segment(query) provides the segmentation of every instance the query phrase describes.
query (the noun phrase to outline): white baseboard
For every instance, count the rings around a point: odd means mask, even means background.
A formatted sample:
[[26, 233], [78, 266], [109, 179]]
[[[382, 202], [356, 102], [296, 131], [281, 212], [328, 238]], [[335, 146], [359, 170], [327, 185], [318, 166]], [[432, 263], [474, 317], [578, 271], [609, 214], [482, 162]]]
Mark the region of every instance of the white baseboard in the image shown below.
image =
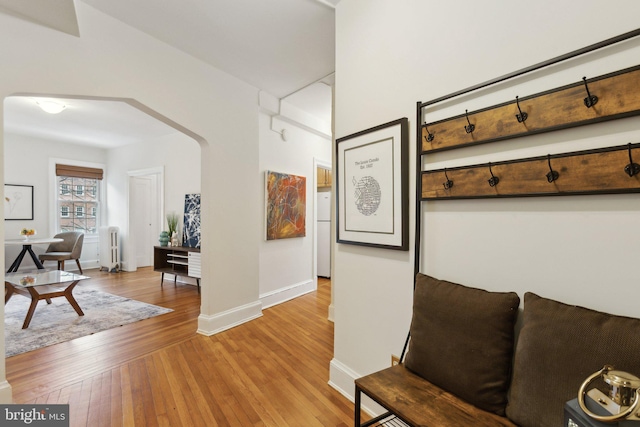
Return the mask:
[[328, 320], [332, 322], [334, 322], [334, 306], [332, 302], [329, 306], [328, 311]]
[[334, 358], [330, 361], [330, 374], [329, 385], [342, 394], [352, 402], [354, 402], [354, 394], [355, 388], [354, 381], [361, 376], [356, 373], [348, 367]]
[[198, 328], [197, 333], [207, 336], [210, 336], [263, 316], [262, 315], [262, 305], [260, 301], [258, 301], [241, 306], [213, 315], [207, 315], [201, 314], [198, 318]]
[[[350, 368], [334, 358], [330, 363], [330, 379], [328, 384], [339, 392], [352, 402], [355, 402], [355, 380], [363, 375], [358, 374]], [[361, 409], [372, 417], [380, 415], [386, 411], [384, 408], [363, 394], [361, 396]]]
[[12, 389], [9, 383], [5, 380], [5, 381], [0, 382], [0, 403], [5, 404], [9, 404], [13, 403], [12, 394]]
[[260, 295], [260, 300], [262, 303], [262, 308], [265, 309], [276, 305], [313, 291], [317, 290], [317, 281], [311, 280], [306, 281], [265, 293]]

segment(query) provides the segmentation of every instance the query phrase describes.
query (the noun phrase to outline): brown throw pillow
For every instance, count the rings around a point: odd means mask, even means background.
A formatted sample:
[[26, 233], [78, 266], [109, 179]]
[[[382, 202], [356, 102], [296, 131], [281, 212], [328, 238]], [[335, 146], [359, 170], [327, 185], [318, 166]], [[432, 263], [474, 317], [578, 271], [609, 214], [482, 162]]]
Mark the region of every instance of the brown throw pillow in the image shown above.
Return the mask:
[[436, 279], [422, 274], [418, 274], [414, 293], [413, 314], [410, 331], [411, 339], [405, 362], [406, 368], [445, 390], [482, 409], [504, 415], [512, 363], [514, 343], [514, 325], [520, 300], [515, 292], [490, 292]]
[[522, 427], [542, 427], [563, 425], [563, 409], [566, 402], [577, 397], [578, 389], [586, 377], [602, 368], [606, 364], [611, 364], [618, 370], [626, 371], [635, 375], [640, 375], [640, 319], [612, 315], [543, 298], [532, 293], [526, 293], [524, 297], [524, 308], [523, 325], [516, 348], [514, 370], [507, 409], [507, 416]]

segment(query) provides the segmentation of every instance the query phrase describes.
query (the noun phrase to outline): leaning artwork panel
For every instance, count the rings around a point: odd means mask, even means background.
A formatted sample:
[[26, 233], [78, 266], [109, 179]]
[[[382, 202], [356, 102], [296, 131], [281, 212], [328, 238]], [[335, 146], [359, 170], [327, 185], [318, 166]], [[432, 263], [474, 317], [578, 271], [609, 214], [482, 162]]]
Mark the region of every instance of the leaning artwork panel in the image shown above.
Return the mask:
[[197, 248], [201, 248], [201, 234], [200, 203], [201, 194], [186, 194], [185, 197], [184, 222], [183, 227], [183, 246]]
[[266, 219], [266, 240], [271, 240], [301, 237], [306, 236], [306, 177], [270, 171], [266, 171], [265, 181]]

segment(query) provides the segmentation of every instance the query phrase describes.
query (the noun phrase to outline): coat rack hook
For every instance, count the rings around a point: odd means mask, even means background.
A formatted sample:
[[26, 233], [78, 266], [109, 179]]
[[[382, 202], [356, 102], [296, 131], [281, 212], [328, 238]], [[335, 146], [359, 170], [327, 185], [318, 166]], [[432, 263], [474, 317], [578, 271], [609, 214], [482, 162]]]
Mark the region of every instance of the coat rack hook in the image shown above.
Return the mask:
[[452, 180], [449, 179], [446, 168], [445, 167], [444, 172], [446, 180], [443, 184], [444, 188], [447, 190], [449, 190], [453, 185], [454, 184]]
[[430, 133], [432, 132], [429, 132], [426, 122], [425, 122], [424, 126], [426, 131], [428, 135], [424, 137], [427, 142], [429, 142], [433, 141], [434, 137], [434, 134]]
[[598, 97], [595, 95], [591, 95], [588, 86], [586, 79], [586, 75], [584, 78], [583, 76], [583, 80], [587, 94], [587, 98], [584, 98], [584, 103], [587, 108], [590, 108], [595, 105], [598, 101]]
[[468, 126], [465, 126], [465, 130], [467, 134], [472, 133], [475, 129], [475, 125], [470, 123], [468, 115], [468, 110], [465, 110], [465, 114], [468, 124]]
[[628, 145], [629, 164], [625, 166], [624, 170], [626, 174], [630, 177], [632, 177], [640, 173], [640, 165], [636, 163], [633, 162], [632, 155], [632, 147], [630, 142]]
[[553, 170], [551, 164], [550, 160], [551, 160], [550, 154], [549, 153], [547, 158], [548, 160], [549, 171], [550, 170], [546, 175], [548, 182], [551, 183], [555, 181], [559, 178], [559, 172]]
[[527, 113], [522, 111], [520, 106], [519, 103], [519, 98], [520, 97], [516, 96], [516, 101], [519, 114], [516, 114], [517, 121], [520, 123], [522, 123], [526, 121], [528, 117], [528, 115]]
[[499, 177], [495, 176], [494, 175], [492, 171], [491, 163], [489, 163], [489, 171], [491, 175], [491, 177], [488, 181], [488, 182], [491, 187], [495, 187], [499, 182]]

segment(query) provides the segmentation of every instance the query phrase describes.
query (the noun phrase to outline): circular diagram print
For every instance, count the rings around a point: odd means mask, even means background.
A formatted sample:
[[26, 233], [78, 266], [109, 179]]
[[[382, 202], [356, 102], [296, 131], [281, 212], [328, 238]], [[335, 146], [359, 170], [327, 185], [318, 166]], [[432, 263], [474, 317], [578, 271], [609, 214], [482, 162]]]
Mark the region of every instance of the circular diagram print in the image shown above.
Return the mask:
[[355, 201], [358, 211], [365, 216], [370, 216], [376, 212], [380, 204], [381, 196], [380, 185], [372, 176], [365, 176], [355, 183]]

